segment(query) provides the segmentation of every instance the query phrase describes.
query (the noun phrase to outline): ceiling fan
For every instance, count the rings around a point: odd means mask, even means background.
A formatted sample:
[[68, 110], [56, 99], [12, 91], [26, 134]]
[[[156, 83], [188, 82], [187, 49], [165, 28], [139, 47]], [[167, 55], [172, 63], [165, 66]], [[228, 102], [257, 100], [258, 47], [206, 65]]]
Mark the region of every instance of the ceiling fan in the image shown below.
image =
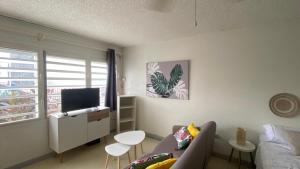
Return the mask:
[[[173, 11], [176, 7], [178, 5], [182, 4], [182, 2], [185, 3], [189, 2], [190, 3], [195, 3], [193, 4], [194, 8], [194, 24], [196, 28], [198, 26], [197, 9], [197, 4], [198, 0], [145, 0], [145, 9], [157, 12], [165, 13], [169, 13]], [[227, 0], [228, 3], [239, 3], [247, 0]]]
[[[148, 10], [159, 12], [166, 13], [172, 12], [176, 7], [176, 6], [180, 0], [146, 0], [145, 3], [145, 8]], [[197, 21], [197, 0], [191, 1], [189, 0], [190, 2], [194, 2], [194, 22], [196, 28], [198, 24]], [[184, 1], [188, 2], [186, 0], [182, 0], [180, 1]]]

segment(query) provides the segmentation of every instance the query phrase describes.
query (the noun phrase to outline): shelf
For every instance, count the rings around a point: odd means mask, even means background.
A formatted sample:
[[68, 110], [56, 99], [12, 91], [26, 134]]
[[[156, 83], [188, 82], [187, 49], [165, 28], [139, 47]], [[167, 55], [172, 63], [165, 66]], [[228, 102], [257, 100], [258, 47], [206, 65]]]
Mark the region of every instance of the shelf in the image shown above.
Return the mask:
[[117, 128], [118, 134], [120, 131], [129, 130], [134, 130], [136, 125], [136, 98], [135, 96], [121, 95], [123, 96], [118, 96], [117, 103], [118, 101], [117, 116]]
[[124, 119], [120, 119], [120, 123], [122, 123], [134, 121], [134, 119], [132, 118], [122, 118]]
[[120, 109], [127, 109], [134, 108], [134, 106], [127, 105], [129, 106], [121, 106]]

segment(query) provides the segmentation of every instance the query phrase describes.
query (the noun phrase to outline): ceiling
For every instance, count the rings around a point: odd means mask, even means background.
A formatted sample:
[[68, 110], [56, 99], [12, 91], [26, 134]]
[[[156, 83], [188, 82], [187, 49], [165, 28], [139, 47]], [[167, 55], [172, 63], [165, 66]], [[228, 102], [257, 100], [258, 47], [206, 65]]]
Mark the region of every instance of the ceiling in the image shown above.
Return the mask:
[[[172, 39], [194, 35], [199, 33], [223, 30], [228, 30], [258, 24], [285, 20], [300, 19], [300, 0], [197, 0], [197, 14], [198, 26], [194, 27], [194, 0], [0, 0], [0, 14], [57, 29], [85, 36], [91, 38], [112, 43], [122, 46], [129, 46], [142, 44], [152, 42]], [[167, 8], [164, 6], [163, 1], [167, 1], [171, 2]], [[162, 3], [155, 6], [152, 4], [154, 1]]]

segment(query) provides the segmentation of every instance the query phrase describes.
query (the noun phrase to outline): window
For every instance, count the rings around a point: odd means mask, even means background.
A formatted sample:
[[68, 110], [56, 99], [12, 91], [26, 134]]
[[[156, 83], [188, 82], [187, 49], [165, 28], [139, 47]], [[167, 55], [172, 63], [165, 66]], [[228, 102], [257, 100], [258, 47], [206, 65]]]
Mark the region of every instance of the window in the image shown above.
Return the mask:
[[82, 88], [86, 87], [99, 88], [100, 90], [100, 106], [104, 106], [105, 97], [106, 89], [107, 69], [107, 65], [105, 61], [91, 61], [88, 59], [78, 59], [62, 57], [52, 56], [47, 56], [46, 59], [47, 84], [47, 111], [48, 115], [52, 113], [61, 111], [61, 89]]
[[107, 76], [107, 66], [106, 62], [100, 62], [92, 61], [91, 64], [91, 86], [94, 88], [99, 88], [100, 90], [100, 106], [104, 106], [106, 90]]
[[86, 64], [85, 60], [81, 59], [77, 59], [67, 58], [52, 56], [47, 56], [46, 59], [47, 92], [47, 113], [50, 114], [56, 112], [60, 112], [61, 110], [61, 90], [63, 89], [78, 88], [82, 88], [86, 87]]
[[2, 124], [25, 120], [31, 119], [38, 118], [38, 78], [37, 71], [38, 67], [37, 60], [37, 53], [34, 52], [22, 51], [12, 49], [8, 49], [0, 48], [0, 124]]

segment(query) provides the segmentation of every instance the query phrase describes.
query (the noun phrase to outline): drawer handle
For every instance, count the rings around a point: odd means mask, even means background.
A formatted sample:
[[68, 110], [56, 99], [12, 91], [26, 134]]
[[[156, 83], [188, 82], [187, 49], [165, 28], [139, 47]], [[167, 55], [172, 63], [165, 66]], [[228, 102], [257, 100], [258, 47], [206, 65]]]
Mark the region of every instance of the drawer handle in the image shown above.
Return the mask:
[[72, 115], [74, 116], [70, 116], [73, 117], [77, 117], [79, 115]]

